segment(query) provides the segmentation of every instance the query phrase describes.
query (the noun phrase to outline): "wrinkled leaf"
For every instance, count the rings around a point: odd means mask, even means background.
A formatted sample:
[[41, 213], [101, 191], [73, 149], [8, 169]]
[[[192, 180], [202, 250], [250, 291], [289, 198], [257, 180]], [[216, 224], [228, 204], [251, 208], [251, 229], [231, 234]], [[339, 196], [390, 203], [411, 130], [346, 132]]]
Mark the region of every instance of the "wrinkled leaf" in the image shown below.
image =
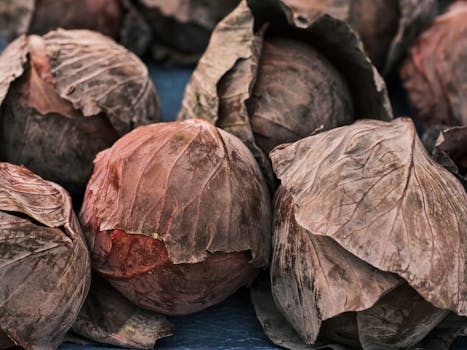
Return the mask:
[[61, 343], [65, 334], [76, 317], [88, 291], [90, 280], [90, 265], [89, 256], [79, 224], [72, 210], [70, 197], [60, 186], [43, 180], [26, 169], [6, 163], [0, 163], [0, 281], [0, 327], [8, 336], [21, 346], [28, 349], [54, 349]]
[[172, 335], [173, 331], [173, 327], [163, 315], [141, 309], [131, 303], [117, 292], [103, 280], [97, 277], [93, 277], [92, 286], [91, 290], [72, 328], [72, 332], [98, 343], [129, 348], [146, 349], [152, 349], [158, 339]]
[[274, 170], [284, 187], [292, 196], [295, 209], [295, 220], [299, 225], [314, 235], [330, 237], [350, 253], [381, 270], [395, 273], [402, 277], [424, 298], [438, 308], [449, 309], [461, 315], [467, 314], [466, 262], [467, 194], [457, 179], [428, 156], [417, 136], [412, 121], [406, 118], [400, 118], [391, 123], [368, 120], [358, 121], [352, 125], [331, 130], [275, 149], [271, 154]]
[[252, 53], [251, 57], [244, 59], [239, 59], [229, 73], [223, 76], [219, 82], [217, 87], [219, 96], [218, 116], [213, 116], [217, 122], [217, 126], [237, 136], [245, 143], [252, 153], [262, 169], [268, 180], [273, 178], [272, 168], [269, 160], [266, 155], [257, 144], [250, 123], [250, 116], [247, 106], [247, 102], [251, 95], [254, 87], [253, 85], [255, 81], [263, 42], [263, 35], [264, 29], [257, 34], [252, 42]]
[[242, 1], [236, 9], [218, 24], [212, 35], [209, 46], [202, 57], [187, 86], [178, 119], [183, 120], [193, 118], [207, 118], [238, 136], [251, 150], [265, 174], [272, 182], [272, 175], [265, 155], [261, 152], [254, 139], [246, 104], [256, 80], [258, 59], [261, 55], [261, 42], [264, 35], [280, 31], [285, 34], [298, 37], [310, 44], [327, 57], [345, 77], [353, 94], [355, 113], [358, 117], [370, 117], [379, 116], [383, 119], [389, 119], [392, 114], [384, 83], [362, 50], [360, 41], [345, 23], [326, 15], [320, 16], [304, 26], [300, 21], [294, 19], [291, 10], [285, 7], [279, 9], [269, 1]]
[[[175, 264], [202, 262], [210, 253], [252, 251], [252, 265], [262, 267], [268, 262], [270, 235], [270, 199], [261, 174], [254, 159], [246, 147], [235, 137], [213, 126], [210, 122], [199, 119], [181, 123], [160, 123], [136, 129], [116, 142], [113, 147], [98, 154], [94, 164], [94, 172], [88, 185], [81, 215], [83, 226], [90, 232], [118, 229], [131, 233], [155, 237], [165, 243], [171, 262]], [[90, 241], [90, 250], [95, 245]], [[181, 186], [187, 190], [180, 190]]]
[[161, 119], [158, 97], [153, 84], [149, 77], [147, 67], [133, 54], [103, 35], [85, 30], [59, 30], [47, 33], [44, 38], [57, 90], [60, 96], [65, 100], [71, 102], [74, 108], [80, 110], [85, 117], [97, 115], [102, 112], [106, 114], [116, 131], [121, 135], [131, 130], [133, 127], [157, 121]]
[[24, 214], [44, 226], [53, 227], [65, 227], [68, 235], [75, 236], [78, 228], [74, 226], [74, 215], [69, 195], [59, 186], [53, 183], [45, 181], [25, 168], [16, 166], [6, 163], [0, 163], [2, 175], [0, 203], [1, 210], [7, 212], [16, 212]]
[[138, 128], [119, 140], [110, 148], [97, 156], [93, 174], [88, 185], [81, 213], [81, 217], [92, 254], [95, 271], [106, 278], [123, 295], [141, 307], [167, 314], [178, 315], [196, 312], [221, 301], [242, 286], [251, 284], [261, 268], [267, 264], [270, 251], [270, 201], [267, 189], [259, 168], [249, 150], [239, 139], [217, 128], [209, 121], [197, 119], [184, 122], [160, 123]]
[[426, 301], [406, 283], [387, 294], [371, 308], [357, 313], [360, 343], [361, 341], [364, 350], [379, 350], [406, 349], [415, 345], [419, 342], [448, 315], [448, 311], [436, 308]]
[[299, 28], [304, 28], [306, 35], [310, 36], [309, 42], [323, 53], [336, 67], [347, 81], [353, 94], [354, 111], [356, 118], [378, 118], [382, 120], [390, 120], [392, 117], [392, 112], [387, 95], [386, 87], [383, 80], [364, 52], [361, 42], [354, 32], [350, 29], [346, 23], [325, 14], [320, 15], [310, 23], [305, 25], [299, 18], [295, 18], [293, 12], [284, 5], [284, 11], [289, 25]]
[[[35, 35], [27, 37], [27, 46], [29, 67], [18, 81], [25, 83], [13, 84], [9, 90], [10, 94], [17, 94], [20, 96], [14, 100], [15, 107], [22, 106], [26, 106], [35, 110], [43, 115], [50, 113], [55, 113], [60, 114], [69, 118], [78, 118], [81, 116], [73, 108], [70, 103], [62, 99], [56, 91], [47, 53], [44, 40], [38, 36]], [[8, 97], [5, 102], [8, 103]]]
[[80, 196], [83, 192], [92, 170], [92, 162], [95, 156], [99, 151], [108, 147], [119, 137], [104, 114], [86, 118], [67, 101], [62, 99], [57, 93], [50, 67], [44, 42], [41, 37], [35, 36], [27, 37], [28, 67], [20, 78], [15, 81], [9, 88], [8, 95], [1, 105], [0, 116], [0, 141], [2, 145], [0, 156], [4, 161], [24, 165], [44, 178], [58, 183], [65, 187], [71, 194]]
[[396, 287], [401, 281], [392, 274], [380, 271], [356, 257], [338, 245], [335, 241], [328, 237], [315, 235], [299, 224], [295, 219], [299, 209], [295, 206], [291, 195], [285, 187], [280, 187], [276, 195], [274, 217], [274, 227], [273, 250], [271, 269], [272, 290], [276, 303], [305, 341], [310, 344], [315, 343], [320, 332], [322, 322], [346, 312], [363, 310], [374, 305], [382, 295]]
[[[256, 144], [250, 124], [246, 103], [251, 94], [256, 74], [259, 56], [261, 52], [262, 40], [264, 29], [255, 34], [253, 26], [254, 22], [252, 14], [244, 0], [238, 7], [222, 21], [218, 25], [213, 33], [208, 48], [200, 60], [186, 88], [181, 111], [176, 119], [182, 120], [202, 117], [210, 120], [220, 127], [240, 138], [248, 147], [258, 162], [269, 181], [274, 177], [267, 157]], [[221, 60], [221, 52], [216, 47], [225, 47], [225, 43], [229, 43], [227, 50], [223, 50]]]
[[467, 188], [467, 126], [460, 126], [458, 127], [454, 127], [441, 131], [433, 149], [432, 155], [434, 159], [458, 178], [464, 186], [464, 188]]
[[251, 296], [255, 311], [266, 335], [273, 343], [287, 349], [296, 350], [312, 350], [316, 349], [343, 350], [347, 350], [343, 346], [335, 344], [327, 345], [321, 345], [317, 344], [311, 345], [307, 345], [299, 335], [288, 322], [276, 306], [271, 291], [269, 276], [269, 272], [263, 272], [251, 288]]
[[466, 91], [467, 67], [465, 63], [467, 58], [467, 22], [465, 18], [467, 11], [467, 3], [463, 1], [458, 1], [450, 7], [448, 12], [438, 17], [428, 29], [423, 32], [411, 48], [410, 52], [401, 69], [400, 75], [408, 95], [409, 101], [417, 116], [426, 128], [442, 124], [450, 126], [467, 125], [467, 106]]
[[0, 98], [0, 141], [3, 145], [0, 151], [0, 159], [11, 163], [24, 165], [44, 178], [61, 184], [74, 196], [81, 196], [92, 170], [92, 162], [98, 152], [112, 145], [119, 136], [139, 125], [160, 120], [161, 116], [156, 91], [145, 66], [138, 58], [106, 37], [87, 31], [68, 31], [60, 30], [41, 37], [34, 35], [22, 37], [7, 47], [0, 57]]
[[[220, 80], [235, 64], [239, 60], [250, 60], [255, 59], [254, 54], [254, 43], [258, 41], [254, 34], [253, 28], [254, 22], [252, 14], [246, 3], [243, 0], [238, 7], [222, 21], [218, 25], [211, 38], [210, 43], [206, 51], [200, 60], [186, 88], [181, 110], [178, 117], [181, 120], [201, 117], [207, 118], [213, 122], [217, 122], [218, 118], [219, 98], [217, 94], [217, 85]], [[222, 54], [216, 47], [223, 47]]]

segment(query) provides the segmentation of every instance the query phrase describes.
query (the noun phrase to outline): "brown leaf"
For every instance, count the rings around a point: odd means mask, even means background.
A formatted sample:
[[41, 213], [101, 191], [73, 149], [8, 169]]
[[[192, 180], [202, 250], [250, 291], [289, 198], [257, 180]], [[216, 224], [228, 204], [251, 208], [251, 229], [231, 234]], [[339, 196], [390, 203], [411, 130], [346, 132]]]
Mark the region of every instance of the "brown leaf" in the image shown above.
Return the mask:
[[[248, 147], [259, 164], [268, 181], [272, 183], [273, 175], [269, 160], [265, 154], [256, 144], [250, 123], [246, 104], [247, 100], [251, 95], [256, 76], [258, 61], [261, 51], [264, 29], [257, 33], [253, 33], [253, 17], [245, 2], [241, 2], [239, 6], [216, 27], [207, 50], [200, 60], [196, 69], [186, 88], [181, 110], [177, 119], [182, 120], [194, 118], [207, 118], [213, 122], [219, 127], [239, 137]], [[223, 52], [223, 60], [220, 59], [220, 52], [215, 48], [225, 46], [224, 42], [229, 44], [229, 50]]]
[[[383, 80], [363, 51], [362, 43], [346, 23], [325, 14], [321, 14], [308, 23], [303, 22], [299, 17], [294, 17], [294, 13], [284, 4], [280, 13], [269, 13], [270, 17], [266, 19], [259, 14], [263, 11], [269, 12], [266, 8], [268, 1], [252, 1], [253, 12], [266, 21], [271, 21], [270, 28], [274, 28], [276, 23], [278, 29], [290, 31], [291, 35], [295, 35], [311, 45], [326, 57], [338, 70], [346, 80], [353, 95], [355, 118], [377, 118], [383, 120], [392, 120], [392, 112], [387, 95], [386, 87]], [[287, 22], [286, 27], [281, 23], [284, 18]]]
[[89, 288], [90, 278], [90, 265], [89, 256], [79, 224], [72, 210], [70, 197], [62, 188], [53, 183], [45, 181], [24, 168], [5, 163], [0, 163], [0, 281], [0, 319], [1, 329], [17, 344], [27, 349], [56, 349], [79, 312]]
[[[269, 159], [256, 142], [250, 123], [250, 117], [247, 105], [253, 90], [257, 72], [259, 60], [263, 43], [263, 37], [264, 29], [254, 36], [252, 43], [252, 56], [246, 59], [239, 59], [232, 68], [229, 73], [223, 76], [218, 84], [219, 104], [217, 126], [228, 132], [240, 138], [248, 147], [259, 164], [267, 179], [271, 182], [273, 174]], [[272, 182], [268, 185], [272, 186]]]
[[320, 349], [339, 350], [347, 350], [344, 346], [336, 344], [327, 345], [321, 344], [307, 345], [278, 309], [272, 296], [269, 278], [269, 272], [264, 272], [256, 281], [251, 290], [251, 296], [255, 311], [266, 335], [273, 343], [287, 349], [296, 350], [316, 350]]
[[29, 67], [23, 75], [17, 80], [21, 82], [12, 86], [12, 90], [16, 92], [16, 86], [20, 97], [13, 102], [16, 108], [23, 105], [33, 109], [44, 116], [50, 113], [56, 113], [69, 118], [80, 118], [81, 116], [72, 106], [68, 101], [62, 99], [56, 91], [55, 84], [45, 46], [44, 40], [40, 36], [32, 35], [27, 37], [28, 45], [28, 59]]
[[[209, 46], [199, 62], [196, 69], [191, 78], [189, 83], [186, 87], [181, 109], [177, 118], [181, 120], [196, 118], [206, 118], [215, 123], [218, 119], [219, 98], [217, 84], [226, 73], [233, 68], [236, 62], [240, 60], [250, 60], [254, 59], [253, 50], [255, 39], [253, 28], [254, 23], [252, 14], [245, 1], [242, 1], [238, 7], [222, 21], [218, 25], [212, 35]], [[222, 47], [222, 50], [217, 50], [217, 47]]]
[[271, 269], [272, 292], [279, 308], [293, 326], [308, 344], [315, 343], [320, 333], [322, 321], [332, 318], [346, 312], [364, 310], [374, 305], [382, 295], [393, 289], [400, 284], [400, 280], [394, 275], [380, 271], [356, 257], [341, 247], [332, 238], [315, 235], [297, 222], [296, 217], [299, 211], [286, 187], [280, 187], [276, 195], [274, 217], [274, 228], [273, 251]]
[[[7, 47], [0, 57], [0, 78], [5, 77], [0, 84], [0, 98], [1, 106], [0, 119], [1, 131], [0, 138], [3, 145], [0, 156], [3, 161], [24, 165], [44, 178], [61, 184], [75, 196], [81, 196], [92, 169], [92, 161], [98, 152], [110, 146], [119, 136], [139, 125], [157, 121], [161, 118], [157, 95], [146, 68], [138, 58], [106, 37], [87, 31], [68, 31], [60, 30], [41, 37], [34, 35], [22, 37]], [[66, 97], [62, 95], [64, 88]]]
[[74, 217], [71, 202], [67, 193], [63, 188], [54, 183], [45, 181], [25, 168], [12, 165], [8, 163], [0, 163], [0, 169], [1, 173], [0, 206], [1, 210], [11, 212], [18, 212], [26, 215], [37, 221], [44, 226], [53, 227], [66, 227], [69, 234], [74, 236], [76, 227], [72, 227], [72, 218]]
[[116, 142], [112, 147], [97, 156], [93, 175], [89, 182], [81, 212], [81, 216], [92, 255], [95, 271], [106, 278], [124, 296], [141, 307], [167, 314], [178, 315], [196, 312], [221, 301], [243, 285], [249, 285], [267, 263], [270, 251], [270, 201], [267, 189], [258, 166], [248, 149], [239, 139], [217, 128], [209, 121], [197, 119], [191, 121], [154, 124], [136, 129]]
[[0, 59], [2, 63], [0, 66], [0, 106], [7, 95], [11, 83], [23, 74], [24, 69], [24, 65], [27, 59], [28, 49], [28, 44], [26, 36], [21, 36], [6, 47], [4, 51], [0, 55]]
[[133, 127], [161, 120], [158, 96], [153, 84], [149, 77], [147, 67], [133, 54], [103, 35], [94, 32], [83, 30], [63, 30], [59, 29], [45, 34], [44, 38], [58, 93], [65, 100], [71, 102], [74, 108], [80, 110], [85, 117], [93, 116], [102, 112], [106, 114], [113, 126], [120, 135], [130, 131]]
[[359, 337], [362, 344], [363, 349], [367, 350], [376, 349], [380, 350], [405, 349], [411, 348], [419, 342], [443, 320], [448, 314], [447, 310], [438, 309], [425, 300], [406, 283], [387, 294], [372, 307], [357, 313], [359, 333]]
[[157, 313], [141, 309], [131, 303], [116, 291], [106, 282], [100, 278], [93, 277], [91, 289], [85, 303], [72, 327], [72, 331], [79, 335], [98, 343], [128, 348], [145, 349], [152, 349], [158, 339], [169, 336], [173, 334], [173, 327], [171, 323], [167, 321], [166, 317]]
[[299, 225], [314, 235], [330, 237], [347, 251], [378, 269], [395, 273], [402, 277], [424, 298], [437, 307], [451, 310], [461, 315], [467, 314], [466, 262], [467, 196], [460, 182], [430, 158], [417, 137], [412, 121], [406, 118], [400, 118], [391, 123], [369, 120], [358, 121], [352, 125], [331, 130], [276, 149], [271, 153], [274, 169], [284, 188], [291, 194], [295, 208], [295, 219]]

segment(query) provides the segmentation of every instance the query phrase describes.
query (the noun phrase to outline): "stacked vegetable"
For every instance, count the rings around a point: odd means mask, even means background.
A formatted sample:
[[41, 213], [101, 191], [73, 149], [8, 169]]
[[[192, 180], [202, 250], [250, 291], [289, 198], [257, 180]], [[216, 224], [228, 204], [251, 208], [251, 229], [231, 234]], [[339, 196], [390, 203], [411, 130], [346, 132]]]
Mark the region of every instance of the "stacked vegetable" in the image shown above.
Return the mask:
[[[464, 43], [466, 2], [458, 1], [432, 22], [437, 6], [435, 0], [365, 1], [262, 0], [209, 2], [198, 0], [166, 2], [144, 0], [84, 1], [80, 15], [75, 3], [36, 0], [6, 1], [0, 5], [0, 33], [9, 43], [0, 58], [0, 350], [18, 345], [26, 349], [56, 349], [64, 340], [136, 348], [152, 348], [158, 339], [173, 334], [173, 327], [165, 316], [195, 313], [224, 300], [244, 286], [250, 287], [256, 313], [266, 335], [276, 344], [289, 349], [448, 349], [455, 337], [467, 331], [467, 226], [465, 82], [467, 47]], [[147, 69], [136, 55], [102, 34], [118, 40], [133, 52], [172, 62], [191, 64], [203, 53], [185, 91], [177, 122], [163, 123], [159, 100]], [[392, 81], [404, 55], [400, 73], [421, 130], [407, 117], [394, 119], [383, 76]], [[206, 47], [210, 31], [219, 20]]]

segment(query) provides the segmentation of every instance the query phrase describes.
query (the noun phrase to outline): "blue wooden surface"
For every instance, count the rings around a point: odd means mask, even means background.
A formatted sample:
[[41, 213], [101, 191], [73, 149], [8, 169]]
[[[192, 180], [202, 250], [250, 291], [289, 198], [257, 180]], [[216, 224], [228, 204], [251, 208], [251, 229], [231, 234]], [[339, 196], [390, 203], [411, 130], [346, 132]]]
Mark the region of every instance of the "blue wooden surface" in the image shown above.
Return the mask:
[[[270, 342], [264, 335], [260, 325], [255, 316], [254, 311], [249, 299], [249, 294], [245, 287], [227, 300], [220, 304], [216, 305], [196, 314], [187, 316], [169, 317], [170, 321], [174, 324], [175, 332], [174, 336], [159, 340], [156, 345], [156, 349], [170, 350], [179, 349], [194, 349], [211, 350], [216, 349], [245, 350], [249, 349], [266, 350], [280, 349]], [[60, 347], [60, 350], [98, 350], [103, 348], [87, 347], [71, 344], [65, 344]]]
[[177, 114], [183, 97], [184, 88], [188, 81], [193, 69], [172, 67], [164, 67], [158, 66], [150, 62], [146, 62], [150, 71], [151, 76], [156, 86], [164, 116], [164, 121], [171, 121], [175, 120]]

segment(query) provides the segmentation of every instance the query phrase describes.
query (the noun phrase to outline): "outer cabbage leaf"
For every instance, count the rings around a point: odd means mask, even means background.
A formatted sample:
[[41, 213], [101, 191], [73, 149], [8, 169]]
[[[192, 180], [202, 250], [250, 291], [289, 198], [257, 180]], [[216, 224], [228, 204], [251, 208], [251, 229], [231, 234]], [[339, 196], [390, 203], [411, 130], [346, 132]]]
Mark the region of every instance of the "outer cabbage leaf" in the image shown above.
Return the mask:
[[25, 36], [21, 36], [8, 46], [5, 49], [0, 56], [0, 105], [1, 105], [7, 94], [11, 83], [23, 74], [24, 68], [23, 66], [27, 60], [28, 46], [27, 38]]
[[27, 349], [54, 349], [61, 343], [65, 334], [71, 326], [83, 303], [89, 288], [90, 278], [90, 265], [89, 256], [79, 224], [73, 212], [70, 197], [60, 186], [42, 179], [24, 168], [5, 163], [0, 163], [0, 281], [0, 328], [14, 342]]
[[299, 225], [313, 234], [332, 238], [347, 251], [378, 269], [395, 273], [402, 277], [425, 299], [438, 308], [449, 309], [461, 315], [467, 315], [467, 271], [466, 267], [467, 197], [465, 190], [457, 179], [429, 157], [418, 138], [412, 120], [402, 117], [390, 123], [373, 120], [365, 120], [300, 140], [292, 144], [277, 147], [271, 154], [274, 169], [284, 188], [291, 194], [295, 208], [295, 219]]
[[95, 32], [84, 30], [66, 30], [58, 29], [43, 36], [47, 50], [57, 90], [62, 98], [72, 103], [73, 107], [81, 111], [85, 117], [97, 115], [101, 112], [106, 114], [115, 130], [121, 135], [129, 131], [136, 126], [161, 120], [158, 96], [148, 73], [147, 67], [132, 53], [105, 36]]
[[273, 343], [285, 348], [295, 350], [317, 350], [321, 349], [338, 350], [346, 350], [349, 348], [336, 344], [314, 344], [312, 345], [306, 344], [300, 336], [290, 324], [277, 307], [272, 296], [270, 283], [268, 273], [263, 273], [256, 281], [251, 290], [251, 296], [259, 322], [260, 322], [266, 335]]
[[164, 315], [142, 309], [131, 303], [116, 291], [104, 280], [96, 276], [93, 276], [92, 287], [87, 299], [76, 320], [72, 327], [72, 331], [77, 334], [91, 340], [92, 342], [130, 348], [147, 349], [154, 348], [156, 341], [161, 338], [172, 335], [173, 331], [173, 327]]
[[387, 293], [401, 283], [399, 278], [389, 273], [382, 272], [356, 257], [341, 247], [331, 238], [313, 234], [300, 225], [295, 219], [297, 209], [290, 194], [285, 187], [280, 187], [276, 195], [274, 221], [273, 253], [271, 267], [271, 276], [272, 292], [277, 305], [282, 312], [306, 342], [310, 344], [315, 343], [321, 330], [322, 322], [346, 312], [364, 310], [374, 305], [382, 295]]

